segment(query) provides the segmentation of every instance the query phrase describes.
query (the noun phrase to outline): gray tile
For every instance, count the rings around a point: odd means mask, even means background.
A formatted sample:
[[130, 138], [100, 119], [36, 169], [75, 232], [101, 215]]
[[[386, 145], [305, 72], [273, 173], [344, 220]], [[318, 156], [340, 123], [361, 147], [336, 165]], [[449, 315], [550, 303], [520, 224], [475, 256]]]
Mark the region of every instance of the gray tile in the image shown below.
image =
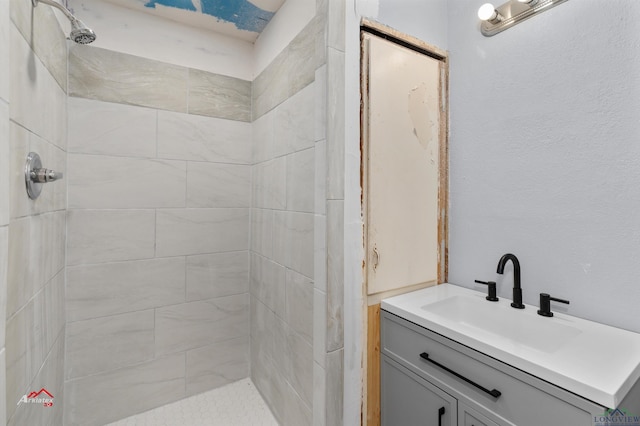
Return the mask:
[[[4, 226], [0, 228], [0, 349], [5, 348], [5, 333], [7, 302], [8, 268], [8, 260], [9, 256], [8, 253], [9, 231], [8, 227]], [[1, 373], [4, 370], [0, 370]]]
[[271, 110], [289, 97], [289, 86], [290, 82], [287, 70], [287, 64], [288, 48], [285, 48], [254, 80], [252, 84], [252, 117], [255, 121], [264, 114]]
[[10, 166], [10, 138], [9, 105], [0, 99], [0, 200], [3, 200], [0, 204], [0, 226], [8, 225], [10, 217]]
[[313, 341], [314, 361], [320, 365], [323, 369], [325, 367], [326, 353], [327, 316], [327, 298], [326, 293], [317, 289], [314, 289], [313, 302]]
[[314, 300], [314, 289], [312, 280], [291, 270], [287, 270], [286, 275], [286, 321], [292, 329], [303, 337], [309, 344], [313, 343]]
[[326, 215], [326, 204], [327, 194], [326, 190], [327, 184], [327, 163], [326, 140], [322, 140], [315, 143], [315, 169], [314, 184], [315, 188], [314, 193], [314, 212], [319, 215]]
[[0, 0], [0, 99], [9, 102], [9, 84], [10, 60], [10, 29], [11, 25], [10, 14], [10, 4], [9, 0]]
[[[36, 291], [36, 286], [31, 278], [32, 273], [29, 262], [30, 256], [30, 245], [29, 243], [31, 234], [30, 229], [31, 222], [29, 217], [12, 221], [8, 228], [8, 254], [7, 277], [6, 302], [6, 314], [8, 318], [20, 310], [26, 304]], [[8, 363], [11, 360], [7, 358]]]
[[193, 69], [189, 69], [189, 113], [248, 122], [251, 121], [251, 82], [240, 79]]
[[30, 138], [31, 134], [21, 126], [11, 121], [10, 125], [9, 152], [10, 156], [9, 163], [10, 168], [9, 171], [9, 192], [8, 205], [11, 218], [17, 218], [25, 216], [31, 213], [34, 208], [34, 204], [26, 195], [24, 176], [24, 169], [25, 161], [30, 150]]
[[67, 318], [69, 322], [159, 307], [183, 302], [185, 297], [185, 259], [181, 257], [88, 265], [67, 268]]
[[250, 123], [224, 119], [208, 117], [165, 111], [158, 111], [158, 157], [162, 158], [216, 162], [239, 164], [250, 164], [252, 156], [252, 131]]
[[189, 162], [187, 169], [187, 207], [251, 207], [251, 166], [243, 165], [197, 162]]
[[258, 163], [272, 159], [274, 156], [275, 133], [274, 132], [275, 111], [263, 115], [252, 123], [253, 164]]
[[272, 311], [282, 319], [286, 318], [286, 268], [266, 258], [252, 253], [251, 258], [251, 294], [267, 306]]
[[11, 3], [11, 19], [21, 34], [32, 48], [38, 59], [54, 77], [62, 89], [66, 91], [67, 75], [67, 49], [66, 36], [63, 32], [59, 22], [54, 15], [52, 8], [35, 8], [28, 2], [22, 2], [18, 0], [4, 1], [5, 4]]
[[287, 187], [286, 191], [287, 201], [287, 210], [302, 212], [314, 212], [315, 195], [315, 187], [314, 183], [315, 173], [315, 150], [312, 146], [312, 148], [289, 155], [287, 159]]
[[141, 412], [181, 399], [185, 396], [185, 354], [182, 353], [154, 360], [137, 365], [73, 380], [66, 382], [65, 391], [65, 424], [71, 426], [97, 426]]
[[313, 147], [315, 139], [315, 132], [314, 128], [315, 120], [315, 89], [313, 84], [309, 84], [277, 107], [275, 111], [274, 126], [274, 156], [279, 156]]
[[286, 157], [281, 157], [262, 163], [258, 164], [253, 167], [252, 187], [253, 207], [272, 209], [284, 209], [286, 206], [286, 171]]
[[[64, 210], [67, 206], [67, 186], [66, 182], [67, 172], [67, 153], [61, 148], [51, 143], [32, 133], [28, 133], [29, 146], [29, 151], [36, 152], [40, 155], [44, 167], [60, 172], [64, 173], [64, 179], [45, 185], [39, 197], [35, 200], [31, 200], [25, 196], [24, 181], [24, 173], [19, 178], [17, 182], [11, 184], [21, 186], [19, 195], [25, 202], [28, 206], [28, 210], [30, 214], [35, 214], [47, 212], [54, 210]], [[19, 162], [23, 169], [26, 156], [19, 159]]]
[[59, 211], [29, 217], [30, 222], [29, 239], [29, 277], [36, 291], [40, 289], [65, 267], [65, 236], [66, 228], [64, 211]]
[[28, 44], [15, 27], [11, 25], [10, 36], [11, 47], [10, 51], [11, 71], [10, 97], [11, 101], [10, 115], [13, 120], [42, 138], [64, 149], [66, 145], [66, 95], [64, 91], [38, 59], [34, 60], [33, 54]]
[[326, 426], [326, 397], [325, 393], [326, 389], [326, 373], [323, 367], [316, 362], [314, 365], [314, 386], [313, 409], [313, 426]]
[[150, 360], [154, 357], [154, 310], [142, 311], [75, 322], [68, 324], [66, 328], [66, 344], [65, 379], [71, 379], [116, 369]]
[[174, 209], [158, 210], [157, 215], [156, 244], [156, 255], [160, 257], [246, 250], [248, 249], [250, 220], [249, 209], [230, 208], [228, 209]]
[[249, 300], [247, 294], [243, 294], [180, 304], [156, 309], [155, 330], [156, 355], [188, 350], [239, 337], [246, 336], [249, 328]]
[[187, 257], [186, 283], [186, 293], [187, 301], [201, 300], [244, 293], [249, 291], [249, 263], [247, 251], [197, 255]]
[[314, 81], [316, 65], [315, 49], [316, 45], [316, 35], [319, 30], [318, 26], [324, 24], [316, 19], [312, 19], [307, 25], [291, 42], [287, 48], [288, 52], [285, 64], [288, 73], [289, 87], [289, 96], [297, 92]]
[[317, 69], [315, 73], [314, 91], [315, 107], [315, 123], [314, 128], [315, 140], [318, 141], [326, 139], [327, 115], [327, 66], [325, 65]]
[[90, 46], [72, 45], [69, 50], [69, 95], [86, 98], [127, 104], [144, 106], [182, 112], [187, 112], [187, 89], [188, 69], [186, 68], [139, 57]]
[[[0, 350], [0, 389], [6, 389], [6, 352], [3, 346]], [[7, 423], [7, 415], [6, 398], [0, 396], [0, 420], [1, 424], [6, 425]], [[4, 11], [1, 5], [0, 6], [0, 10]]]
[[17, 402], [24, 393], [30, 383], [27, 353], [28, 342], [27, 315], [27, 310], [23, 309], [7, 319], [6, 326], [6, 398], [7, 418], [9, 418], [14, 414]]
[[315, 27], [315, 68], [317, 69], [326, 63], [327, 51], [327, 35], [328, 25], [327, 21], [328, 11], [328, 0], [318, 0], [316, 4], [317, 8]]
[[287, 328], [287, 344], [286, 349], [288, 354], [287, 379], [301, 398], [307, 405], [311, 406], [313, 401], [313, 350], [311, 344], [306, 341], [303, 337], [290, 328]]
[[155, 215], [154, 210], [131, 210], [125, 211], [103, 210], [69, 210], [67, 214], [67, 264], [71, 265], [126, 260], [145, 259], [154, 257]]
[[314, 287], [326, 293], [327, 285], [327, 246], [326, 241], [327, 235], [326, 228], [327, 220], [326, 216], [316, 214], [314, 217]]
[[345, 51], [345, 1], [329, 1], [328, 4], [327, 29], [327, 46], [343, 52]]
[[128, 158], [78, 154], [70, 154], [68, 158], [68, 174], [69, 208], [84, 208], [95, 209], [184, 207], [186, 195], [186, 163], [182, 161]]
[[186, 353], [186, 395], [192, 395], [222, 386], [248, 377], [249, 373], [249, 337], [249, 335], [197, 349], [191, 350]]
[[288, 385], [286, 388], [285, 397], [285, 414], [283, 426], [312, 426], [312, 411], [309, 405], [304, 402], [300, 397], [292, 386]]
[[153, 109], [94, 100], [68, 97], [68, 151], [72, 153], [97, 154], [119, 156], [153, 158], [156, 154], [157, 111]]
[[65, 302], [65, 271], [62, 270], [44, 287], [44, 329], [46, 345], [47, 348], [51, 348], [59, 338], [64, 339], [63, 331], [66, 323]]
[[[267, 403], [273, 414], [280, 424], [284, 421], [285, 411], [285, 397], [286, 387], [289, 386], [286, 381], [283, 374], [274, 360], [270, 357], [259, 356], [259, 353], [252, 350], [251, 355], [251, 379]], [[252, 348], [254, 343], [252, 340]]]
[[287, 215], [287, 221], [286, 225], [287, 233], [287, 261], [286, 265], [292, 269], [308, 277], [314, 277], [314, 214], [290, 212]]
[[326, 381], [326, 425], [338, 425], [343, 424], [343, 385], [344, 381], [343, 376], [343, 366], [344, 350], [342, 349], [327, 354]]
[[327, 99], [327, 180], [327, 195], [328, 199], [344, 199], [344, 194], [345, 142], [344, 139], [345, 127], [344, 116], [345, 118], [344, 77], [344, 53], [338, 51], [334, 49], [330, 48], [328, 53], [327, 74], [327, 84], [328, 88]]
[[343, 347], [344, 319], [344, 245], [343, 241], [344, 231], [344, 216], [343, 201], [329, 201], [327, 215], [327, 331], [327, 351], [330, 352]]
[[251, 232], [251, 250], [256, 253], [269, 258], [273, 258], [273, 234], [274, 212], [273, 210], [253, 208], [251, 216], [252, 225]]

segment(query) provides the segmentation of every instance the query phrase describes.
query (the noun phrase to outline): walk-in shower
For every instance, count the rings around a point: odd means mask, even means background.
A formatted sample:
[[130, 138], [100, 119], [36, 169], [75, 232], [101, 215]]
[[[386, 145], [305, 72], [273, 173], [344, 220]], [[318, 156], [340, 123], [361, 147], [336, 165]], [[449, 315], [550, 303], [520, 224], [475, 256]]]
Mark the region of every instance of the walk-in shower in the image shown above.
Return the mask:
[[41, 2], [49, 5], [61, 10], [66, 17], [71, 21], [71, 30], [69, 38], [75, 42], [81, 44], [88, 44], [93, 42], [96, 38], [95, 32], [89, 28], [80, 20], [73, 15], [67, 8], [52, 0], [32, 0], [32, 3], [35, 8], [39, 2]]

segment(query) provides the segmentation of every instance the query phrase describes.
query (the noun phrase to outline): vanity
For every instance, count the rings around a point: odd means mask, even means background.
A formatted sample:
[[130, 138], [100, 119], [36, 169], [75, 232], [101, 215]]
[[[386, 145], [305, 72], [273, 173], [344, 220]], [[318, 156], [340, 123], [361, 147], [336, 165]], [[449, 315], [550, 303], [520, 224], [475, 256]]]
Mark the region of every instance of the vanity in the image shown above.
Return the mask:
[[538, 315], [536, 306], [526, 305], [524, 309], [513, 309], [507, 299], [489, 303], [483, 293], [450, 284], [443, 284], [383, 300], [381, 306], [381, 425], [493, 426], [500, 425], [534, 426], [549, 425], [575, 426], [617, 424], [640, 425], [640, 334], [557, 313], [552, 318]]

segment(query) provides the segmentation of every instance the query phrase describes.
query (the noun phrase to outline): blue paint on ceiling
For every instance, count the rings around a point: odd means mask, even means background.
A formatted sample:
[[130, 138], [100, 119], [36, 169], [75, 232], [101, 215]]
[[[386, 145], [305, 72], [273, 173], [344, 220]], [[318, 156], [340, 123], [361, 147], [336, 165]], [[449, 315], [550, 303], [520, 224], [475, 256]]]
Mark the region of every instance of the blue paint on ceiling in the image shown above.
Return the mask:
[[[247, 0], [201, 0], [200, 4], [202, 9], [202, 13], [212, 16], [220, 20], [233, 23], [238, 29], [260, 33], [264, 29], [275, 13], [264, 10], [256, 6]], [[192, 0], [149, 0], [144, 6], [154, 9], [157, 4], [191, 11], [198, 11]]]

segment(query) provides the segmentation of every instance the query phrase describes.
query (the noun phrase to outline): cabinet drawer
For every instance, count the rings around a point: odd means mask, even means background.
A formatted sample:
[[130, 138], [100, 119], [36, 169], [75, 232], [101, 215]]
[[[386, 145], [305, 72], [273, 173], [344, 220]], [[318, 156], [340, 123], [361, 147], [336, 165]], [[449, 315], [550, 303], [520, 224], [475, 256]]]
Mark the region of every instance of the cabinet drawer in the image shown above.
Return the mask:
[[422, 425], [437, 426], [457, 426], [457, 402], [455, 398], [418, 376], [386, 356], [381, 356], [381, 379], [382, 387], [381, 426], [417, 426]]
[[[500, 424], [514, 424], [520, 426], [538, 426], [544, 424], [561, 424], [565, 426], [581, 426], [591, 424], [593, 414], [602, 413], [603, 408], [532, 376], [451, 340], [416, 325], [382, 310], [381, 335], [382, 353], [392, 358], [466, 404], [471, 407], [480, 407], [484, 411], [495, 414], [493, 421]], [[498, 390], [500, 394], [497, 398], [487, 392]]]
[[476, 411], [468, 407], [463, 404], [459, 404], [459, 410], [460, 426], [498, 426], [497, 424], [486, 417], [482, 415]]

